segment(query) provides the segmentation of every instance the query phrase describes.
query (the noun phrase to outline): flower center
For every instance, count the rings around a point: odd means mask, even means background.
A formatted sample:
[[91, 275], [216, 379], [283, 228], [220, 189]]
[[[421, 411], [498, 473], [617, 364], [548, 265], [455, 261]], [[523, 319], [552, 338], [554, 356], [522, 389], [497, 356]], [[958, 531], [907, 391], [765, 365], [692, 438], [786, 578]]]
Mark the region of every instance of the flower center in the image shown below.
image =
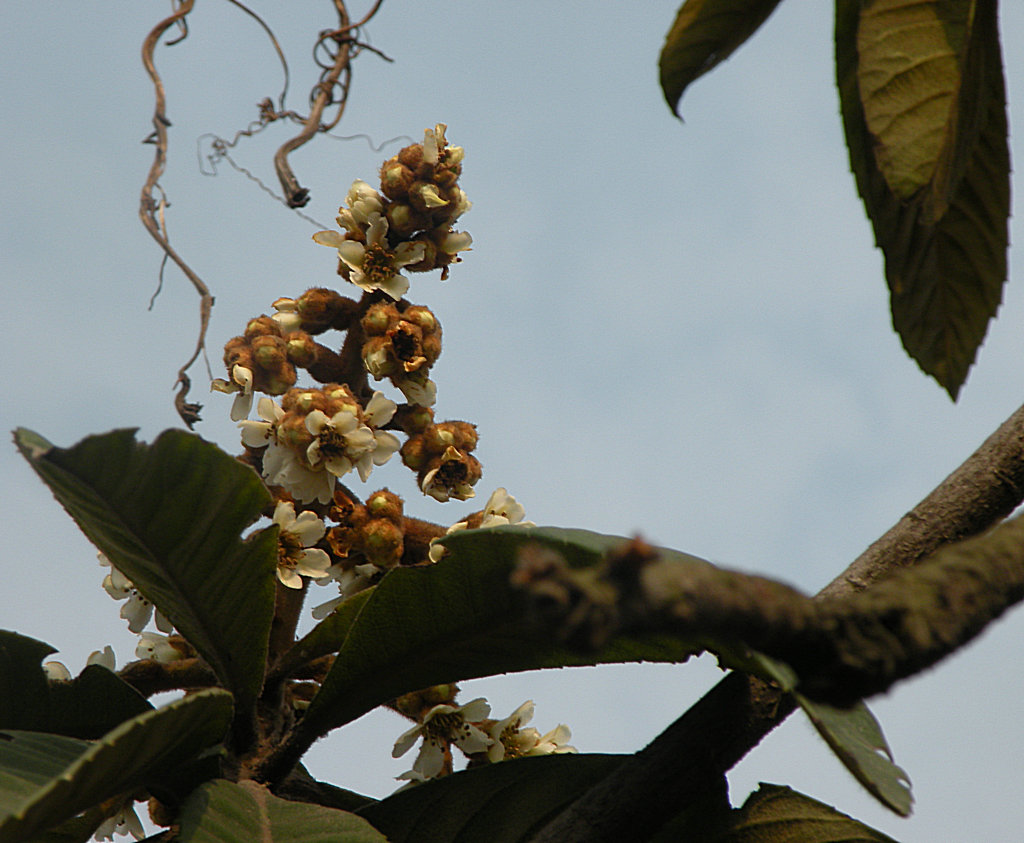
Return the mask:
[[382, 284], [390, 280], [395, 274], [393, 263], [393, 255], [381, 244], [366, 245], [361, 270], [368, 281], [376, 285]]
[[277, 563], [278, 567], [288, 569], [295, 569], [304, 550], [301, 541], [297, 535], [287, 531], [282, 531], [279, 535], [278, 540]]

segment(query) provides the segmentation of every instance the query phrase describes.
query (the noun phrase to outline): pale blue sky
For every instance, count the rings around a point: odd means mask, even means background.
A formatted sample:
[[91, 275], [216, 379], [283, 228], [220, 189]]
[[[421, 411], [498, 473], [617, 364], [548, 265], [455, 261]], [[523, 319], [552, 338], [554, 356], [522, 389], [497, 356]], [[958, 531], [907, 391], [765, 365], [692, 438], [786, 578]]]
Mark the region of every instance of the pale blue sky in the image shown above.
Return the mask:
[[[342, 135], [366, 133], [378, 142], [446, 121], [450, 141], [467, 149], [463, 185], [475, 205], [462, 221], [475, 246], [447, 282], [415, 275], [410, 299], [431, 306], [444, 326], [445, 350], [435, 370], [439, 416], [479, 424], [482, 497], [505, 485], [535, 522], [631, 534], [816, 591], [929, 491], [1017, 407], [1024, 392], [1024, 294], [1014, 278], [957, 406], [907, 359], [890, 327], [881, 262], [849, 174], [833, 81], [829, 4], [788, 0], [743, 50], [688, 92], [679, 124], [660, 99], [655, 62], [676, 3], [387, 3], [368, 31], [393, 65], [366, 54], [357, 63]], [[161, 255], [137, 220], [138, 194], [150, 163], [151, 90], [138, 58], [142, 37], [170, 6], [161, 2], [71, 4], [38, 0], [0, 5], [2, 255], [8, 338], [0, 427], [29, 426], [61, 446], [117, 426], [139, 426], [145, 440], [179, 422], [170, 404], [175, 373], [193, 346], [198, 302], [174, 268], [150, 313]], [[1018, 657], [1024, 614], [1012, 612], [963, 653], [871, 703], [917, 796], [915, 816], [906, 822], [874, 805], [798, 715], [768, 738], [730, 776], [736, 804], [761, 780], [791, 785], [905, 841], [1010, 839], [1024, 823], [1018, 755], [1024, 736], [1019, 712], [1024, 676]], [[187, 42], [157, 51], [173, 125], [166, 188], [171, 239], [217, 296], [208, 341], [217, 377], [221, 345], [278, 297], [335, 281], [333, 255], [308, 239], [315, 229], [223, 164], [217, 179], [198, 173], [196, 140], [207, 131], [229, 136], [256, 116], [255, 102], [280, 90], [280, 68], [257, 26], [229, 3], [198, 3]], [[9, 445], [0, 454], [9, 541], [0, 553], [6, 580], [0, 624], [52, 643], [76, 672], [90, 651], [112, 642], [123, 664], [136, 644], [99, 585], [102, 573], [87, 542]], [[583, 669], [466, 682], [464, 698], [486, 695], [500, 715], [532, 697], [542, 731], [566, 721], [581, 751], [630, 752], [652, 738], [717, 679], [717, 670], [705, 660], [689, 665]], [[378, 712], [319, 743], [308, 760], [315, 776], [377, 796], [389, 793], [410, 759], [391, 760], [390, 747], [405, 725], [394, 715]], [[297, 177], [313, 194], [307, 213], [329, 225], [353, 178], [372, 179], [383, 157], [364, 141], [321, 138], [292, 157]], [[315, 31], [331, 26], [329, 3], [253, 3], [275, 29], [292, 63], [292, 104], [301, 110], [315, 77], [307, 57]], [[375, 471], [367, 491], [387, 485], [406, 498], [409, 513], [451, 524], [473, 505], [440, 505], [417, 494], [411, 474], [395, 462]], [[1012, 123], [1024, 110], [1024, 7], [1007, 3], [1002, 16]], [[234, 452], [238, 440], [225, 396], [205, 395], [205, 370], [194, 367], [194, 396], [206, 405], [198, 432]], [[290, 131], [279, 126], [238, 148], [236, 160], [276, 187], [269, 157]]]

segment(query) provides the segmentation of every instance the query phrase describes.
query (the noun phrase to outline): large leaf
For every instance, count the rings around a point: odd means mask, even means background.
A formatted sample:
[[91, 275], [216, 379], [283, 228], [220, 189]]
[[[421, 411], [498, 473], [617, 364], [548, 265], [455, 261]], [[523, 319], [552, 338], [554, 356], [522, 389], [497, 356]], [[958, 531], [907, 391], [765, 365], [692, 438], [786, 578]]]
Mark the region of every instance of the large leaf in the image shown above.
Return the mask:
[[1005, 95], [995, 0], [913, 0], [881, 0], [866, 5], [854, 0], [836, 0], [836, 68], [846, 140], [857, 185], [884, 257], [894, 327], [909, 355], [955, 399], [1000, 302], [1007, 269], [1009, 198], [1009, 163]]
[[159, 710], [150, 711], [118, 726], [97, 742], [86, 742], [62, 736], [13, 730], [0, 732], [0, 843], [18, 843], [79, 813], [100, 801], [143, 785], [148, 777], [183, 762], [222, 739], [230, 721], [232, 710], [231, 695], [216, 688], [197, 693]]
[[443, 541], [451, 553], [436, 565], [392, 570], [363, 602], [356, 618], [347, 618], [339, 631], [344, 635], [335, 662], [304, 717], [302, 729], [319, 732], [345, 724], [394, 697], [427, 686], [496, 674], [569, 665], [646, 661], [679, 662], [704, 649], [698, 644], [663, 635], [619, 635], [592, 653], [579, 654], [557, 644], [528, 617], [524, 596], [508, 582], [520, 547], [527, 541], [541, 542], [559, 551], [573, 566], [595, 566], [606, 551], [625, 540], [580, 530], [506, 527], [456, 532]]
[[660, 83], [665, 99], [678, 117], [678, 104], [687, 86], [698, 77], [708, 72], [725, 59], [754, 33], [776, 8], [781, 0], [686, 0], [680, 8], [676, 18], [666, 37], [659, 61]]
[[465, 771], [404, 790], [358, 812], [385, 833], [391, 843], [417, 843], [421, 841], [513, 843], [530, 839], [534, 833], [592, 786], [616, 769], [626, 756], [608, 755], [570, 755], [566, 754], [513, 760]]
[[269, 494], [255, 473], [210, 443], [183, 431], [167, 430], [151, 445], [137, 443], [130, 429], [87, 438], [70, 449], [58, 449], [34, 433], [21, 429], [16, 432], [17, 446], [83, 531], [197, 649], [244, 710], [251, 706], [263, 682], [270, 624], [274, 610], [275, 530], [264, 530], [242, 542], [239, 537], [270, 502]]
[[266, 788], [251, 781], [235, 783], [224, 780], [216, 780], [202, 785], [186, 800], [179, 817], [181, 829], [177, 839], [184, 843], [305, 843], [387, 843], [387, 839], [366, 820], [350, 813], [307, 803], [287, 801], [271, 794]]
[[742, 807], [734, 811], [728, 829], [715, 838], [716, 843], [759, 843], [770, 840], [774, 843], [896, 843], [891, 838], [868, 827], [831, 807], [786, 787], [762, 783], [757, 791], [750, 795]]
[[880, 726], [864, 702], [859, 702], [847, 708], [840, 708], [812, 700], [799, 693], [797, 677], [790, 667], [761, 653], [750, 653], [749, 658], [749, 671], [777, 683], [784, 692], [791, 693], [828, 745], [844, 765], [865, 788], [883, 804], [901, 816], [909, 816], [913, 801], [909, 778], [904, 770], [896, 765]]
[[87, 666], [78, 677], [69, 682], [48, 682], [40, 663], [41, 659], [55, 650], [47, 644], [9, 631], [0, 630], [0, 729], [13, 729], [46, 732], [88, 739], [98, 738], [122, 722], [151, 709], [151, 705], [134, 689], [106, 668], [96, 665]]

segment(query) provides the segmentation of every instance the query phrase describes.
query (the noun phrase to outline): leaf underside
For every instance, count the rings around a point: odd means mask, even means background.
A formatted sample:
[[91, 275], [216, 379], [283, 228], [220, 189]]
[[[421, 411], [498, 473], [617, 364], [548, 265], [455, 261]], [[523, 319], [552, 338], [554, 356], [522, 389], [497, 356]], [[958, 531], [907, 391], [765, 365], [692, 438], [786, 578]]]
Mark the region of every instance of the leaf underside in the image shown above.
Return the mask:
[[955, 399], [982, 344], [989, 322], [999, 308], [1007, 272], [1008, 226], [1010, 196], [1005, 93], [995, 0], [949, 0], [935, 3], [918, 0], [878, 0], [870, 4], [838, 0], [836, 10], [836, 68], [844, 127], [852, 169], [885, 262], [893, 324], [908, 354]]

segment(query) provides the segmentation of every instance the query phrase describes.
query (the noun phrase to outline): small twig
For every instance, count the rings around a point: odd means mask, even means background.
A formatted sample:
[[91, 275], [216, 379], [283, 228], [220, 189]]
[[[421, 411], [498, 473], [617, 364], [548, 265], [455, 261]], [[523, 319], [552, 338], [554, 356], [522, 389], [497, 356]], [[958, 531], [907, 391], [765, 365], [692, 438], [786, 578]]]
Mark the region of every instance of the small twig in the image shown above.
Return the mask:
[[164, 252], [166, 258], [170, 258], [191, 282], [200, 296], [200, 329], [194, 352], [179, 370], [175, 386], [180, 387], [175, 399], [175, 406], [181, 418], [190, 429], [198, 422], [201, 405], [185, 401], [191, 384], [187, 371], [205, 348], [205, 339], [214, 299], [206, 285], [171, 246], [156, 216], [164, 207], [164, 200], [158, 203], [154, 200], [153, 193], [166, 166], [169, 121], [166, 115], [166, 99], [163, 84], [155, 66], [154, 51], [164, 33], [177, 23], [182, 29], [182, 34], [173, 44], [188, 36], [185, 19], [193, 8], [194, 0], [182, 0], [177, 9], [153, 28], [144, 41], [142, 48], [142, 61], [154, 86], [155, 102], [153, 121], [154, 131], [146, 140], [156, 146], [153, 164], [141, 191], [139, 215], [143, 224]]

